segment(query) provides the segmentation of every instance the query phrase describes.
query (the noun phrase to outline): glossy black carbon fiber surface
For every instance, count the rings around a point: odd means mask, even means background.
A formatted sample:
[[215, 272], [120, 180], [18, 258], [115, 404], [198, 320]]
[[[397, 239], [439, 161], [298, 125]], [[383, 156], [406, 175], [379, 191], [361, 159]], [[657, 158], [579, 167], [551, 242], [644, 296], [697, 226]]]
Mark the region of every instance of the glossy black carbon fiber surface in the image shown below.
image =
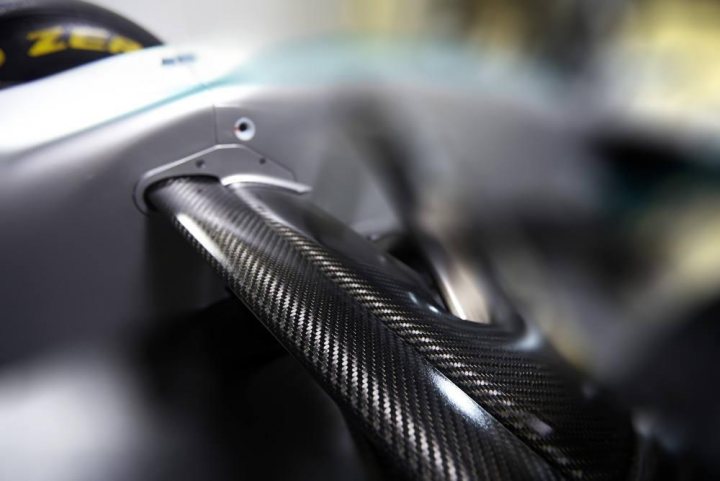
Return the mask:
[[150, 202], [171, 218], [184, 235], [202, 251], [235, 292], [289, 351], [295, 354], [342, 406], [359, 420], [371, 439], [414, 479], [625, 479], [632, 456], [632, 434], [625, 420], [597, 400], [591, 400], [540, 351], [530, 335], [520, 338], [493, 327], [460, 321], [445, 312], [413, 274], [336, 221], [301, 201], [296, 195], [260, 187], [227, 188], [210, 179], [172, 179], [149, 193]]

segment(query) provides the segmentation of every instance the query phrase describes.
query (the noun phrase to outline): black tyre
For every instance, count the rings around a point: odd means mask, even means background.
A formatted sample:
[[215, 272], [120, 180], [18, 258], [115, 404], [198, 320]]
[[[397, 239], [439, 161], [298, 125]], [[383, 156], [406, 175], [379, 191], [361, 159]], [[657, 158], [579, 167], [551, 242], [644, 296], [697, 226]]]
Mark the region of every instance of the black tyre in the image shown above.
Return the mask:
[[159, 39], [138, 25], [104, 8], [78, 1], [18, 1], [0, 2], [0, 88], [18, 84], [37, 79], [113, 55], [162, 44]]

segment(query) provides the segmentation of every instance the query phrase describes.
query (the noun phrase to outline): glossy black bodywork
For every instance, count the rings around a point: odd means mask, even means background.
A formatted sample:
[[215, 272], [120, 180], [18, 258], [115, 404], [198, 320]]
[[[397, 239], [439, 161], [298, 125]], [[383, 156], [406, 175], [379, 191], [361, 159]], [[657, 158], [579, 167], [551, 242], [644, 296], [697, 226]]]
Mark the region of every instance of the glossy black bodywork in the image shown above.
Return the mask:
[[173, 221], [185, 237], [199, 249], [222, 276], [234, 293], [248, 306], [284, 347], [297, 357], [348, 414], [357, 421], [374, 444], [412, 479], [432, 480], [449, 479], [625, 479], [629, 474], [633, 453], [633, 436], [627, 419], [578, 384], [531, 333], [511, 333], [497, 327], [466, 322], [451, 316], [414, 273], [338, 222], [291, 193], [265, 187], [225, 187], [210, 178], [171, 179], [150, 190], [149, 201]]

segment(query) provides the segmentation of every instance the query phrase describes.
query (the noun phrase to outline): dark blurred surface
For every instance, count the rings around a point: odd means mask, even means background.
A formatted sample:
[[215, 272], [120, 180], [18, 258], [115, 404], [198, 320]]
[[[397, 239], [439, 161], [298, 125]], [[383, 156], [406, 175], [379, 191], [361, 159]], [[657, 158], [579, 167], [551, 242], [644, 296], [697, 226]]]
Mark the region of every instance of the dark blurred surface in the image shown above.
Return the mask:
[[333, 402], [238, 302], [230, 299], [186, 319], [165, 324], [135, 338], [63, 351], [0, 371], [0, 419], [2, 463], [0, 469], [2, 479], [28, 480], [198, 480], [262, 479], [279, 480], [355, 480], [380, 479], [374, 453], [362, 438], [354, 434]]

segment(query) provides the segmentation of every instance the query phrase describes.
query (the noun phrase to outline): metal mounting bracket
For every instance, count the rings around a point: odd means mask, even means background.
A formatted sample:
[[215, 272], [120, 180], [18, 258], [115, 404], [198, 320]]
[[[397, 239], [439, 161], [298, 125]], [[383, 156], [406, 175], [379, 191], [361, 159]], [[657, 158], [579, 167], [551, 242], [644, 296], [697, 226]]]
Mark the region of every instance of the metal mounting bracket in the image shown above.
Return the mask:
[[137, 207], [145, 214], [152, 210], [146, 200], [145, 193], [151, 185], [168, 178], [190, 176], [207, 176], [217, 178], [224, 186], [242, 182], [273, 185], [290, 189], [298, 193], [306, 193], [311, 189], [306, 185], [298, 183], [292, 171], [244, 146], [235, 144], [219, 144], [181, 159], [153, 169], [144, 174], [135, 186], [133, 197]]

